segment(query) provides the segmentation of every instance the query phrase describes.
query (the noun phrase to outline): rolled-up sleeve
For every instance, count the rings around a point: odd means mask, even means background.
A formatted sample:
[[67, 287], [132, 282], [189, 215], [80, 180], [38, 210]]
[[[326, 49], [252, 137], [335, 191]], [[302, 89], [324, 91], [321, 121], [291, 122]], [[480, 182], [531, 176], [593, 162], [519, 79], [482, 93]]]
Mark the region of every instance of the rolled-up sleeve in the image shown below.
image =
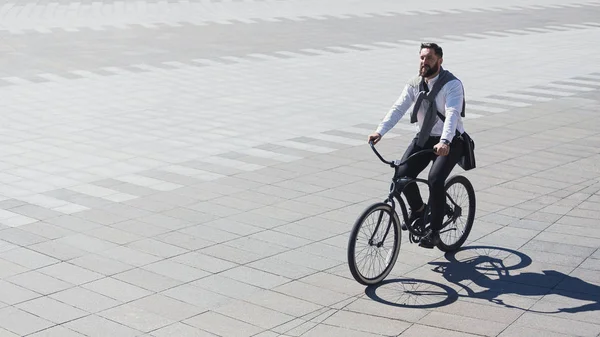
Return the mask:
[[379, 125], [376, 132], [382, 135], [382, 136], [395, 126], [398, 122], [404, 115], [411, 105], [414, 103], [415, 95], [411, 87], [407, 84], [404, 88], [400, 96], [397, 100], [393, 105]]
[[441, 138], [451, 141], [454, 137], [463, 106], [464, 94], [462, 83], [458, 80], [452, 80], [445, 85], [448, 85], [445, 103], [445, 120]]

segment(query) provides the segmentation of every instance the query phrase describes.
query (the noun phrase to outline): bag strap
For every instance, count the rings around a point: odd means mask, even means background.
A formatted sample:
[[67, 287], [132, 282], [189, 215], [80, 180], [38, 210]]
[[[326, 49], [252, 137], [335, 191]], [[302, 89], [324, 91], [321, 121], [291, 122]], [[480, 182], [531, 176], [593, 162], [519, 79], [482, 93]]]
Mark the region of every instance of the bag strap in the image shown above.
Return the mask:
[[[443, 122], [445, 122], [445, 116], [443, 115], [438, 111], [436, 111], [438, 116], [442, 121]], [[461, 134], [458, 130], [458, 129], [455, 130], [456, 136], [461, 136]]]
[[438, 116], [442, 121], [443, 122], [445, 122], [445, 116], [443, 115], [438, 111], [436, 111]]

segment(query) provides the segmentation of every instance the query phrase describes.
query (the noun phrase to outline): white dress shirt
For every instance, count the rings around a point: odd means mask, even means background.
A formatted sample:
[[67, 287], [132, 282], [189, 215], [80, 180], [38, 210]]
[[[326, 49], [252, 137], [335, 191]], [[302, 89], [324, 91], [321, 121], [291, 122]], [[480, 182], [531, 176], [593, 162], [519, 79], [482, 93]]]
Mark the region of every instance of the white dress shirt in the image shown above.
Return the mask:
[[[445, 123], [439, 118], [429, 134], [432, 136], [441, 136], [441, 139], [452, 141], [457, 129], [462, 134], [464, 131], [461, 115], [464, 93], [462, 83], [456, 79], [448, 82], [443, 86], [436, 97], [436, 103], [437, 109], [446, 119]], [[376, 130], [382, 136], [395, 126], [410, 108], [412, 113], [412, 107], [419, 93], [419, 86], [413, 87], [408, 84], [405, 86], [401, 95], [388, 112]], [[421, 128], [427, 104], [424, 99], [417, 113], [417, 132]], [[439, 73], [436, 77], [426, 81], [427, 85], [431, 89], [439, 77]]]

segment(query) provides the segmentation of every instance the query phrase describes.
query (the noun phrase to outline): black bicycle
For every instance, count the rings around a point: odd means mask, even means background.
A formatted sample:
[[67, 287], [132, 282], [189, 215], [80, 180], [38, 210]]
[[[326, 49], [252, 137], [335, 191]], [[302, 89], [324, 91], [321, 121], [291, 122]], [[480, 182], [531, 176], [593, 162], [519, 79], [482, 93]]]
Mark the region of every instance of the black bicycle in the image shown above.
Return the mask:
[[[391, 162], [384, 159], [370, 142], [370, 146], [380, 160], [395, 169], [395, 173], [391, 183], [390, 192], [386, 200], [371, 205], [361, 214], [355, 223], [349, 238], [348, 249], [348, 263], [351, 272], [356, 281], [364, 285], [374, 285], [384, 280], [393, 268], [398, 257], [401, 244], [402, 225], [396, 211], [396, 200], [400, 207], [403, 217], [403, 221], [409, 233], [409, 241], [416, 244], [430, 231], [429, 220], [430, 210], [427, 206], [422, 218], [417, 219], [410, 223], [406, 204], [402, 197], [403, 190], [408, 184], [429, 183], [425, 179], [405, 177], [397, 177], [398, 168], [415, 157], [427, 153], [435, 152], [433, 149], [423, 150], [415, 153], [402, 162], [397, 161]], [[474, 221], [476, 207], [475, 194], [472, 184], [464, 175], [454, 175], [445, 182], [446, 200], [445, 214], [442, 227], [439, 232], [440, 242], [437, 246], [441, 251], [450, 252], [459, 249], [466, 240], [471, 230]]]

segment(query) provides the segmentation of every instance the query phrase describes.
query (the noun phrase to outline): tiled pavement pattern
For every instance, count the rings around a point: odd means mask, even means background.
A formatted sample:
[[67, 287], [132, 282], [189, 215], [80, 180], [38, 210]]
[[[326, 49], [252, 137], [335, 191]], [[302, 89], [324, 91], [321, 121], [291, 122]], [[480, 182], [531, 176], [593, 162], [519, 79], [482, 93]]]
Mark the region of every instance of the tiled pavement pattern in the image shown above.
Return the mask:
[[[305, 1], [283, 0], [227, 1], [6, 1], [0, 3], [0, 93], [2, 109], [0, 132], [0, 336], [477, 336], [600, 336], [600, 166], [600, 49], [600, 3], [596, 1], [506, 1], [488, 6], [476, 1], [400, 5], [398, 1]], [[478, 169], [466, 174], [477, 191], [477, 220], [464, 251], [447, 256], [404, 243], [395, 269], [383, 286], [366, 289], [351, 279], [346, 263], [346, 244], [351, 223], [366, 206], [385, 197], [391, 172], [370, 151], [365, 140], [400, 92], [405, 80], [415, 72], [417, 45], [423, 39], [443, 43], [446, 66], [465, 82], [468, 102], [466, 126], [477, 142]], [[404, 119], [378, 147], [387, 157], [399, 156], [415, 131]]]

